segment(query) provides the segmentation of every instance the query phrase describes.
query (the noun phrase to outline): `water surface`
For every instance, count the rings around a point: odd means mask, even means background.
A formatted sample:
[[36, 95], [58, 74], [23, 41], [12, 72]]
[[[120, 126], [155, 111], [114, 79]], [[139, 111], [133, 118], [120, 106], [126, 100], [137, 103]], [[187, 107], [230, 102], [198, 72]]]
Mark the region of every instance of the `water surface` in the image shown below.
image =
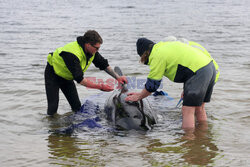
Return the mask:
[[[185, 1], [175, 0], [154, 0], [150, 1], [142, 0], [125, 0], [115, 1], [109, 0], [99, 1], [75, 0], [71, 1], [63, 0], [50, 1], [2, 0], [0, 4], [0, 97], [1, 101], [0, 110], [0, 126], [2, 130], [0, 140], [0, 166], [119, 166], [189, 166], [193, 165], [210, 166], [249, 166], [250, 144], [249, 132], [250, 120], [250, 100], [249, 96], [250, 84], [250, 62], [249, 55], [250, 27], [249, 10], [250, 2], [246, 0], [238, 1], [224, 0], [218, 1], [212, 0], [189, 0]], [[70, 136], [54, 135], [48, 132], [52, 128], [65, 126], [59, 119], [70, 113], [70, 108], [64, 96], [60, 93], [60, 104], [57, 118], [52, 119], [46, 116], [46, 100], [43, 75], [48, 53], [68, 42], [74, 41], [80, 35], [90, 29], [95, 29], [100, 33], [104, 40], [100, 53], [107, 58], [112, 67], [119, 65], [126, 75], [142, 79], [146, 78], [149, 71], [148, 67], [138, 63], [139, 58], [136, 54], [135, 41], [140, 37], [146, 37], [156, 42], [160, 41], [170, 35], [182, 37], [199, 42], [208, 49], [220, 66], [221, 77], [215, 87], [211, 103], [206, 106], [208, 117], [208, 126], [198, 126], [192, 135], [185, 135], [181, 128], [181, 110], [172, 110], [164, 107], [163, 103], [153, 101], [153, 105], [159, 117], [159, 122], [153, 130], [146, 133], [130, 132], [115, 134], [102, 130], [87, 130]], [[182, 84], [175, 84], [164, 78], [162, 89], [178, 102], [182, 89]], [[79, 96], [83, 100], [101, 92], [97, 90], [90, 90], [78, 85]], [[108, 79], [108, 75], [91, 66], [84, 76]], [[97, 97], [95, 101], [102, 107], [105, 99]]]

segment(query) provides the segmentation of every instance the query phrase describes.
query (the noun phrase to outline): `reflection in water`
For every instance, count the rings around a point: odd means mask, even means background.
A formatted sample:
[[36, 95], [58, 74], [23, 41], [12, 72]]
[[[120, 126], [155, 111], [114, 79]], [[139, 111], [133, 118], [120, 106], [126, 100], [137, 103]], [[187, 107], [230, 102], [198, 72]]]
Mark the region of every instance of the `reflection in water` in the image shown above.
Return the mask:
[[[50, 161], [51, 159], [50, 164], [62, 165], [65, 166], [69, 165], [70, 166], [105, 166], [104, 162], [100, 160], [100, 157], [102, 157], [99, 152], [98, 146], [94, 145], [99, 143], [92, 143], [89, 141], [85, 140], [85, 141], [74, 136], [56, 135], [52, 134], [48, 136], [48, 151], [51, 156], [49, 157]], [[97, 150], [93, 149], [97, 147]]]
[[196, 128], [192, 133], [187, 131], [184, 135], [177, 139], [177, 142], [170, 143], [164, 144], [159, 140], [155, 140], [148, 146], [148, 150], [149, 152], [158, 153], [162, 154], [163, 153], [167, 155], [161, 155], [161, 157], [166, 157], [164, 161], [165, 162], [159, 162], [162, 160], [158, 159], [154, 159], [153, 162], [154, 165], [169, 165], [179, 163], [177, 164], [190, 165], [199, 165], [206, 166], [214, 164], [213, 159], [219, 154], [218, 152], [219, 150], [213, 141], [213, 135], [211, 132], [211, 127], [208, 127], [207, 123], [203, 123], [205, 124], [200, 124], [196, 126]]
[[80, 146], [76, 143], [78, 143], [77, 138], [71, 136], [55, 135], [52, 135], [54, 134], [48, 136], [48, 142], [49, 152], [52, 156], [49, 158], [54, 159], [58, 159], [65, 160], [68, 158], [72, 158], [76, 157], [76, 155], [82, 150], [78, 147]]
[[[24, 0], [0, 0], [0, 73], [1, 77], [0, 84], [0, 124], [1, 128], [0, 149], [0, 166], [61, 166], [47, 163], [62, 164], [66, 166], [89, 166], [85, 164], [96, 166], [103, 166], [93, 162], [101, 159], [108, 166], [129, 166], [126, 164], [132, 160], [138, 167], [145, 166], [145, 162], [152, 158], [156, 163], [171, 164], [168, 166], [190, 166], [187, 164], [209, 164], [203, 166], [249, 166], [250, 144], [249, 128], [250, 124], [250, 98], [249, 94], [250, 86], [250, 61], [249, 57], [250, 49], [249, 45], [250, 37], [249, 0], [236, 1], [230, 0], [190, 0], [186, 1], [176, 0], [149, 1], [145, 0], [107, 0], [103, 1], [97, 0], [65, 0], [61, 1], [43, 0], [38, 1]], [[150, 69], [140, 64], [135, 45], [136, 41], [139, 37], [147, 37], [158, 42], [167, 36], [172, 35], [198, 41], [205, 45], [220, 65], [221, 77], [215, 87], [212, 103], [207, 106], [214, 118], [210, 120], [213, 125], [213, 130], [194, 132], [195, 138], [191, 139], [185, 138], [177, 120], [182, 116], [174, 111], [166, 111], [165, 104], [154, 103], [158, 110], [167, 114], [161, 117], [161, 123], [145, 136], [122, 137], [112, 136], [108, 137], [98, 132], [93, 135], [88, 132], [83, 131], [75, 137], [55, 136], [47, 133], [47, 129], [51, 130], [69, 125], [67, 121], [48, 128], [47, 120], [41, 119], [46, 112], [47, 106], [44, 84], [44, 70], [46, 62], [47, 53], [64, 44], [73, 40], [88, 29], [96, 29], [105, 41], [99, 53], [110, 60], [110, 66], [120, 66], [129, 77], [136, 77], [134, 89], [141, 90], [142, 85], [138, 83], [139, 79], [146, 79]], [[177, 100], [182, 90], [182, 84], [175, 84], [163, 78], [163, 90], [167, 92]], [[105, 79], [109, 76], [92, 65], [86, 73], [87, 76]], [[77, 84], [80, 99], [99, 93], [100, 91], [87, 89]], [[61, 95], [59, 114], [70, 109], [66, 99]], [[97, 99], [103, 105], [106, 92]], [[97, 143], [98, 138], [104, 138], [106, 142]], [[224, 152], [217, 151], [217, 146]], [[81, 158], [84, 165], [79, 165]], [[48, 152], [50, 157], [46, 159]], [[215, 130], [217, 134], [212, 134]]]
[[[67, 135], [63, 135], [52, 133], [48, 135], [48, 151], [50, 155], [49, 158], [51, 160], [49, 164], [53, 164], [67, 166], [67, 165], [72, 166], [104, 166], [103, 162], [98, 158], [100, 157], [99, 153], [99, 143], [92, 143], [91, 140], [86, 139], [86, 140], [76, 137], [78, 136], [70, 135], [72, 136]], [[56, 118], [49, 118], [50, 124], [50, 130], [52, 130], [61, 126], [65, 126], [65, 123], [61, 117], [63, 116], [59, 116]], [[91, 134], [87, 132], [85, 132], [87, 136], [91, 138]]]
[[181, 142], [185, 142], [180, 146], [187, 151], [182, 156], [188, 164], [198, 165], [205, 165], [212, 164], [214, 159], [218, 153], [219, 149], [217, 147], [213, 142], [211, 131], [211, 127], [208, 128], [208, 126], [207, 122], [203, 122], [205, 123], [197, 124], [196, 128], [192, 134], [186, 133], [180, 141]]

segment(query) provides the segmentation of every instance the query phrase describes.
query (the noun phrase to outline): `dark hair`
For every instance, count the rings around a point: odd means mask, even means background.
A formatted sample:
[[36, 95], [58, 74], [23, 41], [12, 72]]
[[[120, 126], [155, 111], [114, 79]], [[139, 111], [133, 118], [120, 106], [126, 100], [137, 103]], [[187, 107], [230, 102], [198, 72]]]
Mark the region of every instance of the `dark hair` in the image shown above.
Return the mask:
[[143, 53], [141, 57], [140, 62], [144, 64], [148, 64], [150, 54], [151, 54], [152, 49], [154, 45], [155, 44], [150, 44], [148, 49]]
[[92, 45], [96, 45], [94, 44], [98, 43], [102, 44], [103, 42], [103, 41], [100, 35], [94, 30], [89, 30], [83, 35], [83, 39], [86, 43], [90, 43]]

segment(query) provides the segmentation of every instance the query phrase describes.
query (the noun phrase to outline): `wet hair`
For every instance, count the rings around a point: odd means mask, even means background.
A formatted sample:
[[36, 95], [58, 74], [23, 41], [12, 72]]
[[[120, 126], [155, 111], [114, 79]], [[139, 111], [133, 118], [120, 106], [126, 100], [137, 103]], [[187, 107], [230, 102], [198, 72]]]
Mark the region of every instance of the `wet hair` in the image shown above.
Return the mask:
[[150, 54], [154, 45], [155, 44], [150, 44], [148, 49], [143, 53], [141, 57], [140, 62], [146, 65], [148, 64]]
[[101, 37], [97, 31], [93, 30], [89, 30], [83, 35], [83, 39], [86, 43], [90, 43], [92, 45], [96, 45], [94, 44], [98, 43], [102, 44], [103, 42], [103, 41]]

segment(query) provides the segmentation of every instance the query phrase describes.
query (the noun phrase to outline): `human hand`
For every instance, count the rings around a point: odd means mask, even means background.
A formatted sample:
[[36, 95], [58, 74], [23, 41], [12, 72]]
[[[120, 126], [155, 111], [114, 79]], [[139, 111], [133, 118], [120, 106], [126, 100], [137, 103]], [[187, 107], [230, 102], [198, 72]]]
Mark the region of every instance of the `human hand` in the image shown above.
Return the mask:
[[131, 92], [126, 94], [128, 95], [126, 96], [129, 96], [138, 94], [140, 94], [135, 92]]
[[121, 77], [117, 78], [118, 83], [123, 84], [127, 84], [128, 82], [126, 76], [119, 76]]
[[183, 99], [184, 95], [184, 90], [181, 94], [181, 98]]
[[103, 82], [100, 87], [100, 90], [103, 91], [110, 92], [108, 91], [112, 91], [115, 89], [113, 87], [107, 84], [103, 84]]
[[140, 99], [140, 93], [136, 93], [132, 92], [130, 93], [128, 93], [126, 99], [125, 97], [125, 101], [139, 101]]

